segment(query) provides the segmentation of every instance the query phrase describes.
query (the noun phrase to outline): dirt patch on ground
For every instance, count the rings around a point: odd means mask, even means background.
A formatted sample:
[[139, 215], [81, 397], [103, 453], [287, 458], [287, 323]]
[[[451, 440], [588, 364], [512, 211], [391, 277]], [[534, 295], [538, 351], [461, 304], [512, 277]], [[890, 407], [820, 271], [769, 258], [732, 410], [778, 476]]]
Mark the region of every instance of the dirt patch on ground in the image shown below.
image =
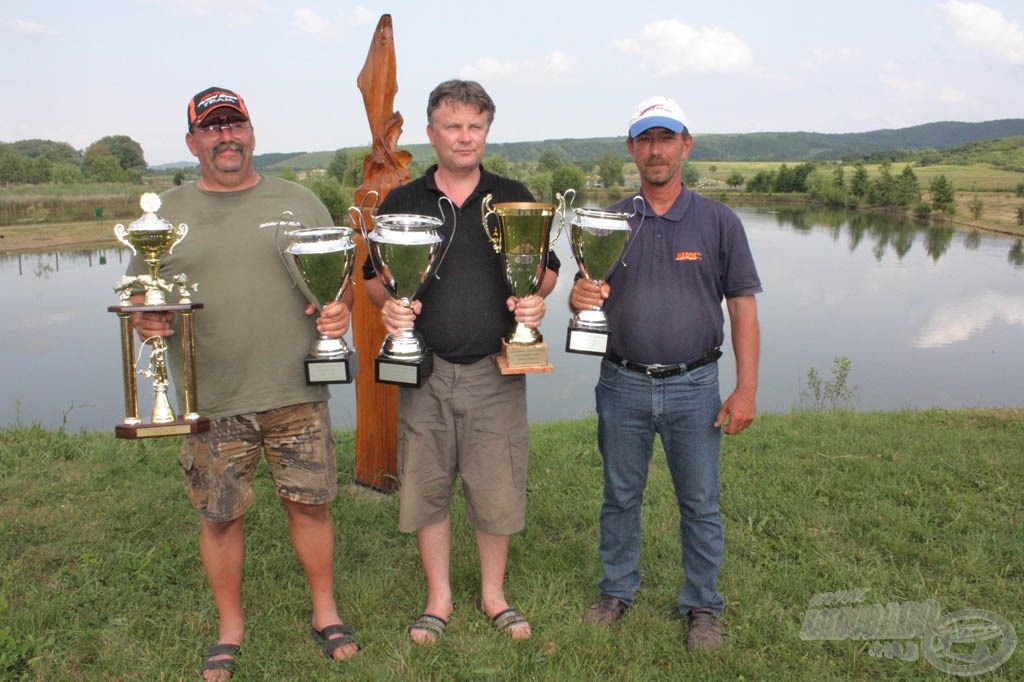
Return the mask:
[[56, 251], [114, 246], [118, 243], [114, 235], [114, 223], [105, 221], [85, 223], [46, 223], [0, 227], [0, 252], [7, 254]]
[[979, 194], [984, 207], [981, 217], [976, 220], [972, 218], [971, 204], [974, 199], [974, 194], [969, 192], [957, 192], [957, 212], [952, 221], [955, 225], [968, 227], [1020, 237], [1024, 237], [1024, 227], [1019, 222], [1017, 211], [1024, 205], [1024, 199], [1008, 192], [1004, 193], [992, 192]]

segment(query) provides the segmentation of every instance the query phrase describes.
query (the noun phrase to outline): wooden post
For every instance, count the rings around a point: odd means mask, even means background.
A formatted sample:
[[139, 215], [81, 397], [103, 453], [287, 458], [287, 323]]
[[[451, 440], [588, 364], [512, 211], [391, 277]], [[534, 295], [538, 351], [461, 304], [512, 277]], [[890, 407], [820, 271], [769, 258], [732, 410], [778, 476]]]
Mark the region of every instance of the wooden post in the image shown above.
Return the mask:
[[[360, 233], [356, 238], [357, 245], [356, 268], [356, 297], [353, 309], [353, 336], [360, 355], [360, 370], [355, 380], [357, 415], [354, 477], [357, 484], [388, 492], [397, 488], [397, 386], [375, 383], [374, 361], [386, 334], [378, 308], [368, 299], [361, 267], [367, 256], [367, 247]], [[379, 20], [363, 67], [356, 81], [362, 94], [372, 136], [372, 150], [364, 159], [364, 181], [356, 192], [354, 204], [359, 207], [369, 190], [376, 191], [381, 201], [391, 189], [410, 180], [408, 166], [412, 158], [411, 153], [397, 149], [397, 140], [402, 131], [403, 117], [393, 109], [397, 85], [393, 29], [391, 15], [385, 14]], [[362, 222], [368, 229], [372, 228], [372, 216], [368, 206]]]

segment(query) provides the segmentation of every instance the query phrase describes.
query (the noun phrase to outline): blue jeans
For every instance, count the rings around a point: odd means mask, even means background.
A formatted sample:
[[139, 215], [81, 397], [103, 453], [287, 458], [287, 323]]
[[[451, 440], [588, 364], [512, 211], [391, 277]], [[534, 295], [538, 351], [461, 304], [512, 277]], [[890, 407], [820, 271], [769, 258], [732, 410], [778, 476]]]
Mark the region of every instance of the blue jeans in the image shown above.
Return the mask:
[[598, 417], [598, 442], [604, 465], [604, 499], [600, 515], [600, 557], [604, 572], [599, 584], [602, 593], [633, 603], [640, 584], [641, 509], [656, 432], [661, 437], [680, 513], [680, 531], [685, 579], [677, 598], [679, 612], [684, 616], [693, 608], [711, 608], [717, 616], [725, 607], [725, 600], [716, 587], [724, 552], [724, 536], [719, 504], [719, 460], [721, 432], [713, 425], [721, 405], [716, 362], [673, 377], [656, 380], [603, 359], [600, 379], [595, 391]]

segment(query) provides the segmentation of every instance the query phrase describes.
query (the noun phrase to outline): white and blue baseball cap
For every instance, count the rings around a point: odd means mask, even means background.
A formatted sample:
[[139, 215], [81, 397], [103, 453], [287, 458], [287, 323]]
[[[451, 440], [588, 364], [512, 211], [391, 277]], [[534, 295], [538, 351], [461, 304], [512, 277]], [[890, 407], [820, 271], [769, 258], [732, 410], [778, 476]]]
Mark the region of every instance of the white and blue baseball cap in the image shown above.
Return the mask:
[[662, 96], [656, 96], [643, 100], [636, 108], [629, 125], [629, 136], [633, 138], [647, 130], [657, 127], [665, 128], [675, 133], [682, 133], [686, 128], [686, 116], [682, 109], [677, 102], [670, 98]]

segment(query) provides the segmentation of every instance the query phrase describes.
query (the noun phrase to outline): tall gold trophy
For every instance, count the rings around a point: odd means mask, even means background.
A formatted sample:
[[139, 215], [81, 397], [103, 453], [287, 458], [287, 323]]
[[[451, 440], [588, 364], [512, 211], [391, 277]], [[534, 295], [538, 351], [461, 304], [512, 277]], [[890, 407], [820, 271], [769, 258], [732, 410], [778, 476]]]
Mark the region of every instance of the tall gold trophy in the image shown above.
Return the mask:
[[[144, 193], [139, 201], [144, 214], [127, 228], [122, 224], [115, 225], [115, 237], [136, 255], [141, 252], [150, 273], [135, 277], [123, 276], [115, 287], [122, 304], [107, 308], [118, 315], [120, 326], [125, 412], [124, 421], [115, 427], [115, 436], [126, 439], [193, 434], [209, 430], [209, 419], [199, 416], [195, 364], [194, 311], [202, 308], [203, 304], [191, 301], [190, 295], [198, 286], [190, 283], [184, 273], [167, 282], [159, 277], [160, 262], [187, 235], [188, 227], [183, 223], [176, 227], [156, 214], [162, 204], [156, 193]], [[181, 327], [180, 334], [183, 362], [183, 394], [182, 417], [177, 415], [168, 398], [169, 380], [166, 357], [167, 347], [163, 337], [147, 338], [143, 344], [151, 346], [149, 368], [137, 369], [132, 318], [135, 312], [176, 312], [180, 317]], [[154, 403], [149, 421], [143, 421], [139, 414], [137, 375], [153, 380]], [[131, 304], [132, 294], [144, 293], [144, 301], [140, 304]], [[178, 303], [167, 303], [167, 294], [178, 294]]]
[[[518, 299], [537, 294], [547, 270], [547, 256], [553, 242], [561, 232], [565, 219], [565, 198], [558, 194], [558, 204], [531, 202], [508, 202], [492, 204], [492, 195], [488, 194], [482, 202], [482, 216], [484, 229], [495, 250], [499, 254], [512, 295]], [[548, 349], [539, 330], [529, 328], [517, 321], [502, 340], [502, 351], [497, 360], [501, 374], [519, 374], [554, 371], [548, 359]], [[551, 238], [551, 226], [556, 215], [561, 219], [554, 238]], [[495, 227], [491, 229], [489, 219], [495, 217]]]

